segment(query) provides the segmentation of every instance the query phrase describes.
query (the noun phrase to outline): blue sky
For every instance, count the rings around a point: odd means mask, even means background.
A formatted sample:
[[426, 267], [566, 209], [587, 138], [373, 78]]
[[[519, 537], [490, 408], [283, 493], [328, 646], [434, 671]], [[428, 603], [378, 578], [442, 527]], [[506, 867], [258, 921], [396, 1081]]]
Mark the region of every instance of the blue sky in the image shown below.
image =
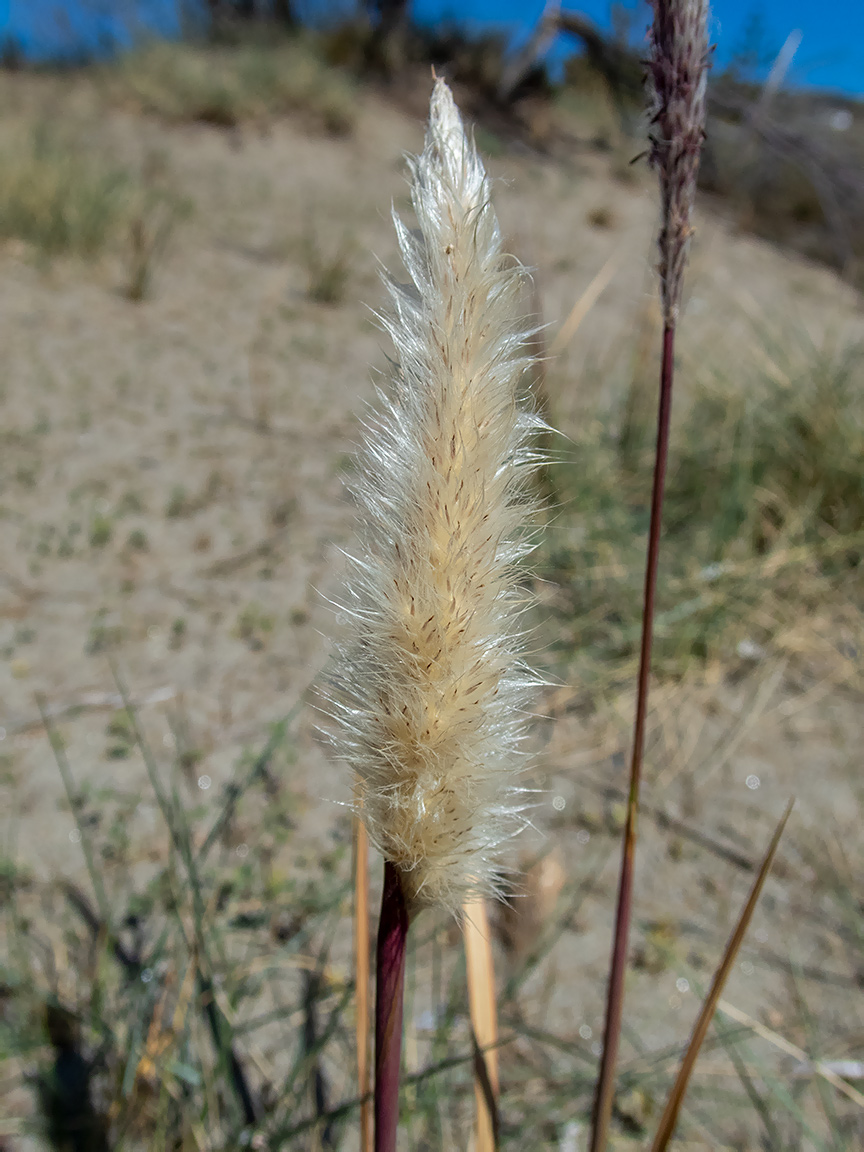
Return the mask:
[[[789, 76], [790, 82], [864, 95], [864, 0], [713, 0], [712, 34], [718, 65], [723, 66], [743, 47], [756, 47], [763, 59], [762, 76], [789, 33], [798, 28], [803, 36]], [[179, 9], [203, 5], [204, 0], [0, 0], [0, 37], [10, 32], [21, 45], [41, 55], [96, 46], [101, 42], [124, 39], [123, 26], [136, 25], [169, 32], [177, 30]], [[477, 27], [495, 26], [524, 37], [537, 22], [545, 0], [410, 0], [415, 17], [429, 22], [447, 19]], [[294, 0], [298, 12], [335, 15], [352, 11], [360, 0]], [[564, 6], [585, 12], [607, 28], [610, 24], [610, 0], [564, 0]], [[634, 11], [634, 28], [640, 33], [648, 23], [647, 7], [638, 0], [625, 0], [622, 6]], [[561, 37], [555, 51], [559, 57], [567, 51], [566, 41]], [[760, 36], [748, 38], [746, 29], [761, 26]]]
[[[794, 83], [841, 90], [853, 94], [864, 94], [864, 0], [739, 0], [715, 0], [712, 4], [712, 34], [718, 64], [723, 65], [745, 45], [748, 26], [761, 25], [760, 50], [764, 56], [776, 55], [789, 33], [796, 29], [804, 34], [788, 78]], [[457, 16], [463, 22], [488, 23], [515, 29], [533, 27], [544, 6], [543, 0], [413, 0], [413, 9], [418, 18], [431, 20]], [[599, 24], [609, 26], [609, 0], [565, 0], [563, 7], [581, 11], [596, 19]], [[648, 21], [647, 8], [643, 8], [644, 16], [633, 21], [637, 29], [645, 29]], [[635, 0], [627, 0], [625, 7], [636, 9]]]
[[128, 44], [134, 35], [143, 31], [171, 36], [179, 33], [184, 5], [182, 0], [0, 0], [0, 38], [12, 43], [27, 56], [39, 59], [68, 56], [82, 57], [113, 44]]

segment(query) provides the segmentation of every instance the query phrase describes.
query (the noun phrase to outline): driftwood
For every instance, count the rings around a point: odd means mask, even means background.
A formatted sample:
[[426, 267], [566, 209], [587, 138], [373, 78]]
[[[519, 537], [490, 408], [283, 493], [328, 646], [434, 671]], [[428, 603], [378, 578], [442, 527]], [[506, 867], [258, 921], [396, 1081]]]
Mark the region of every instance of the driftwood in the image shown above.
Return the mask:
[[504, 70], [498, 91], [499, 99], [508, 100], [524, 78], [540, 59], [557, 35], [562, 33], [575, 36], [582, 41], [590, 64], [604, 78], [617, 103], [624, 99], [641, 99], [644, 70], [640, 57], [625, 45], [602, 34], [593, 22], [581, 12], [561, 11], [560, 0], [549, 0], [532, 36], [523, 49]]

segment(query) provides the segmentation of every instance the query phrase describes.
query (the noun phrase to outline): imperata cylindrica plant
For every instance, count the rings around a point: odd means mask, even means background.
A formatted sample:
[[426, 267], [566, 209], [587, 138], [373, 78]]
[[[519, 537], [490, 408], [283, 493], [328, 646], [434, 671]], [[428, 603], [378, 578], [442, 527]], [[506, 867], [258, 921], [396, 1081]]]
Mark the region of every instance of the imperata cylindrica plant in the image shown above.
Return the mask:
[[394, 217], [401, 254], [411, 282], [407, 287], [386, 276], [392, 307], [383, 320], [397, 352], [394, 377], [369, 420], [354, 487], [360, 514], [360, 541], [351, 561], [343, 605], [351, 626], [338, 655], [332, 706], [341, 723], [340, 748], [355, 773], [356, 810], [386, 865], [378, 948], [376, 1027], [376, 1149], [395, 1148], [405, 938], [412, 915], [427, 905], [458, 912], [468, 896], [492, 892], [499, 886], [499, 848], [524, 822], [518, 778], [524, 717], [534, 678], [521, 662], [519, 560], [532, 543], [524, 528], [531, 501], [526, 483], [535, 457], [529, 439], [542, 422], [518, 401], [526, 363], [527, 325], [519, 310], [523, 269], [505, 253], [486, 174], [445, 82], [436, 80], [423, 153], [409, 162], [417, 233]]

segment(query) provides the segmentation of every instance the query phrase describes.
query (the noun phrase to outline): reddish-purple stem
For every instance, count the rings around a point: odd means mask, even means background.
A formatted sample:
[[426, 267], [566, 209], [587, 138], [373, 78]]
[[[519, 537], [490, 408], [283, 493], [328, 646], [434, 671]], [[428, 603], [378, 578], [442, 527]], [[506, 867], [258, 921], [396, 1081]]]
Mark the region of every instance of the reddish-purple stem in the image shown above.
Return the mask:
[[626, 825], [624, 835], [613, 947], [608, 988], [603, 1051], [595, 1101], [590, 1152], [603, 1152], [607, 1142], [614, 1097], [614, 1085], [621, 1028], [632, 900], [639, 800], [650, 675], [652, 641], [664, 488], [667, 463], [674, 368], [674, 324], [664, 326], [656, 450], [645, 577], [641, 643]]
[[399, 1112], [399, 1092], [403, 1015], [404, 973], [409, 916], [398, 871], [391, 862], [385, 862], [384, 884], [377, 942], [376, 983], [375, 1081], [374, 1115], [375, 1119], [374, 1152], [395, 1152]]

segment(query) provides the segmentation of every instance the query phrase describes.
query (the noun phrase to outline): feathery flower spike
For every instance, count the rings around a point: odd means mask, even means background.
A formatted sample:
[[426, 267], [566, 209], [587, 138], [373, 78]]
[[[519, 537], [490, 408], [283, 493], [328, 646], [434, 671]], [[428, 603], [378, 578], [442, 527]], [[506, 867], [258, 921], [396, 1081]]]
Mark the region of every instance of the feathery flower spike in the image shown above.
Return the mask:
[[351, 569], [344, 607], [352, 620], [351, 634], [341, 651], [333, 702], [341, 723], [341, 751], [356, 772], [357, 810], [378, 850], [397, 871], [409, 910], [435, 904], [457, 912], [467, 895], [496, 889], [496, 849], [521, 825], [519, 791], [516, 785], [524, 711], [534, 679], [520, 663], [517, 621], [522, 605], [514, 563], [531, 547], [521, 529], [530, 503], [525, 482], [535, 457], [527, 441], [542, 422], [517, 404], [517, 388], [526, 365], [526, 327], [517, 310], [523, 270], [505, 254], [484, 168], [465, 131], [448, 86], [439, 78], [434, 87], [424, 151], [410, 163], [412, 200], [420, 231], [412, 234], [393, 213], [401, 254], [413, 284], [405, 287], [386, 277], [394, 312], [383, 320], [399, 356], [394, 384], [369, 422], [355, 490], [360, 509], [361, 547]]
[[705, 128], [708, 57], [708, 0], [655, 0], [651, 37], [652, 49], [648, 70], [653, 92], [653, 106], [650, 161], [658, 173], [661, 193], [661, 229], [658, 241], [660, 255], [659, 272], [664, 322], [668, 326], [677, 319], [687, 255], [687, 247], [692, 231], [691, 218]]

